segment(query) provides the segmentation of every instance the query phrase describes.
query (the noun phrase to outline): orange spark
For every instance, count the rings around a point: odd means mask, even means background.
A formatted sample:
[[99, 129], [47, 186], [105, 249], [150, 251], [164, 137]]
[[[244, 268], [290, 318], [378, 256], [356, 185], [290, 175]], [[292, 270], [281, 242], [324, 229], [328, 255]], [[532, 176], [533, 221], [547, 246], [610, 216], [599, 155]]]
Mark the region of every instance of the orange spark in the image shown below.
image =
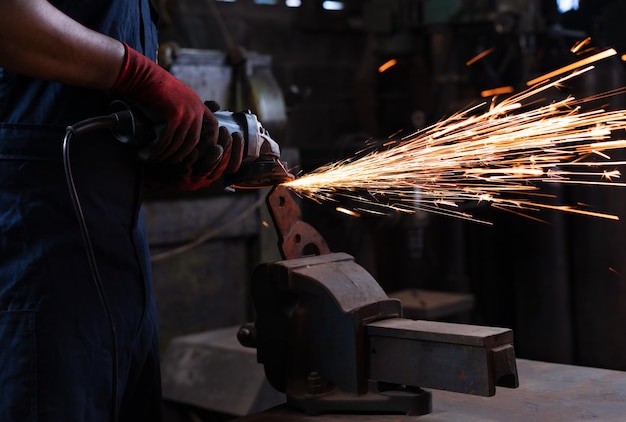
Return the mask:
[[336, 207], [336, 211], [341, 212], [354, 217], [359, 217], [362, 216], [358, 213], [352, 210], [342, 207]]
[[490, 48], [486, 50], [485, 50], [466, 62], [466, 66], [469, 66], [473, 64], [479, 60], [483, 58], [494, 51], [494, 48]]
[[515, 89], [511, 86], [502, 86], [504, 87], [500, 87], [482, 91], [480, 94], [482, 98], [489, 97], [499, 95], [513, 93]]
[[581, 49], [583, 47], [591, 42], [591, 38], [589, 37], [575, 43], [570, 50], [573, 53], [578, 53]]
[[397, 64], [397, 60], [396, 59], [393, 59], [389, 60], [383, 64], [378, 68], [378, 72], [381, 73], [385, 72], [385, 71], [394, 66]]
[[545, 75], [539, 77], [531, 80], [527, 82], [527, 86], [531, 86], [536, 84], [540, 82], [548, 80], [556, 76], [558, 76], [575, 69], [597, 61], [618, 54], [614, 49], [608, 49], [604, 51], [571, 64], [558, 69]]

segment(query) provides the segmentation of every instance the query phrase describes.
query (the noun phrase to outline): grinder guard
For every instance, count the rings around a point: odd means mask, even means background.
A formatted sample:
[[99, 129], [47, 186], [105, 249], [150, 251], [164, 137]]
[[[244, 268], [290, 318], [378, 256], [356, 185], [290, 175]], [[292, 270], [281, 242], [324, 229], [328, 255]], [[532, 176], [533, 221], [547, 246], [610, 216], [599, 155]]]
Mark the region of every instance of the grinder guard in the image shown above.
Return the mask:
[[245, 143], [243, 157], [240, 169], [234, 174], [225, 176], [226, 185], [241, 189], [255, 189], [275, 186], [295, 178], [286, 170], [285, 165], [280, 159], [280, 148], [277, 142], [272, 139], [269, 133], [260, 123], [256, 115], [250, 112], [234, 112], [221, 110], [213, 113], [217, 120], [219, 125], [227, 128], [230, 133], [238, 132], [242, 134]]

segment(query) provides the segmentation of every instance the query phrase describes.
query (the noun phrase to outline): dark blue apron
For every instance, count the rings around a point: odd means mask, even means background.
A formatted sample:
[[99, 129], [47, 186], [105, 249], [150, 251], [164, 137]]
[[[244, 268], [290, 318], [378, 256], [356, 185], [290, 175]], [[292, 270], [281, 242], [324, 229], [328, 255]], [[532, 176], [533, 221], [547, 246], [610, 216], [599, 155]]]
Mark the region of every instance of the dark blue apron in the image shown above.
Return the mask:
[[[92, 278], [86, 254], [64, 176], [61, 145], [66, 126], [105, 113], [111, 100], [106, 93], [74, 88], [57, 83], [35, 80], [0, 69], [0, 421], [109, 421], [112, 402], [112, 341], [108, 320]], [[158, 329], [149, 263], [149, 253], [140, 211], [141, 169], [134, 153], [103, 132], [72, 140], [71, 164], [105, 291], [117, 332], [119, 367], [117, 378], [120, 421], [157, 421], [161, 419]], [[84, 25], [123, 41], [153, 58], [157, 47], [157, 34], [148, 0], [128, 1], [72, 1], [50, 1]]]

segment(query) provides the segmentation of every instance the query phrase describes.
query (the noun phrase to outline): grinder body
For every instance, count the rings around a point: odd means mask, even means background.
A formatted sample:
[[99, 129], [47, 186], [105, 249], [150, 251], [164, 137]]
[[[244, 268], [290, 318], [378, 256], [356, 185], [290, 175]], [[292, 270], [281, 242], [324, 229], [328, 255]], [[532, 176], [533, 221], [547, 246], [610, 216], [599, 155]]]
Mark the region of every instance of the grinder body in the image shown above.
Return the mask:
[[268, 132], [261, 124], [255, 114], [248, 112], [215, 111], [214, 115], [218, 121], [218, 125], [226, 127], [231, 134], [235, 132], [241, 133], [244, 139], [244, 152], [240, 169], [235, 174], [225, 176], [226, 185], [244, 189], [269, 187], [286, 182], [294, 178], [286, 169], [285, 163], [280, 161], [280, 148], [277, 142], [271, 138]]
[[[244, 140], [244, 149], [241, 166], [236, 173], [224, 176], [224, 181], [229, 187], [244, 189], [255, 189], [274, 186], [295, 179], [287, 170], [286, 164], [280, 161], [280, 148], [277, 142], [271, 138], [268, 132], [261, 124], [256, 115], [248, 111], [244, 112], [235, 112], [218, 110], [213, 113], [218, 122], [218, 126], [223, 126], [232, 134], [236, 132], [240, 133]], [[140, 111], [121, 101], [115, 101], [110, 108], [116, 122], [112, 128], [113, 134], [120, 142], [138, 147], [139, 159], [146, 160], [152, 155], [162, 129], [162, 125], [147, 117]]]

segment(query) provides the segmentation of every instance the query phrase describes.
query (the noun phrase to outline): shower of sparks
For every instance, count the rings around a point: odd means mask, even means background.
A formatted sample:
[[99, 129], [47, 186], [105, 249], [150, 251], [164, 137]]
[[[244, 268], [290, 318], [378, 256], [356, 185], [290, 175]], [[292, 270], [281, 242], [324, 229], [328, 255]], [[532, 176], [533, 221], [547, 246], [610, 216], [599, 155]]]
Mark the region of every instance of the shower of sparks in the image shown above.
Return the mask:
[[[626, 148], [626, 140], [614, 139], [615, 132], [626, 130], [626, 110], [586, 109], [587, 103], [626, 92], [624, 88], [578, 100], [570, 96], [540, 106], [541, 96], [551, 89], [560, 89], [567, 81], [593, 69], [590, 65], [553, 81], [543, 78], [543, 82], [499, 102], [494, 100], [466, 109], [424, 129], [403, 138], [388, 141], [382, 149], [368, 149], [350, 158], [326, 165], [285, 184], [287, 188], [300, 196], [320, 203], [326, 201], [351, 203], [353, 212], [385, 215], [395, 211], [406, 212], [426, 211], [491, 224], [474, 217], [461, 205], [487, 203], [494, 207], [529, 217], [529, 212], [548, 209], [618, 220], [614, 215], [594, 212], [583, 206], [554, 205], [555, 196], [541, 191], [539, 186], [550, 184], [569, 184], [626, 186], [619, 182], [620, 174], [617, 167], [626, 163], [611, 159], [611, 151]], [[598, 60], [609, 55], [605, 52], [593, 56]], [[591, 62], [586, 58], [581, 64], [587, 65]]]

